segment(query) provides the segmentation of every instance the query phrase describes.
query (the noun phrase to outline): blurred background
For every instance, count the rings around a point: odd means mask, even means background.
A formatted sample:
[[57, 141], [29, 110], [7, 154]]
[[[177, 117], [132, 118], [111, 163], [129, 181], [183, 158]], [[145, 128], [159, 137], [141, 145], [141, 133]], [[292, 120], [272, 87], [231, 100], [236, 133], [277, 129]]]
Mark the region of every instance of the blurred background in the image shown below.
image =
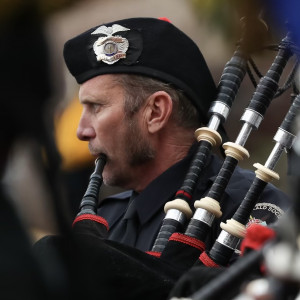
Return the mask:
[[[240, 36], [242, 25], [240, 19], [248, 8], [243, 6], [244, 1], [196, 0], [113, 0], [109, 1], [101, 0], [42, 0], [38, 1], [30, 0], [1, 0], [0, 10], [2, 22], [31, 2], [38, 3], [39, 13], [43, 19], [43, 24], [47, 39], [50, 56], [51, 81], [54, 91], [51, 100], [55, 108], [54, 113], [54, 135], [61, 158], [61, 163], [63, 195], [70, 205], [71, 215], [76, 214], [79, 203], [86, 189], [89, 177], [94, 167], [94, 161], [88, 152], [87, 143], [78, 141], [76, 137], [76, 131], [81, 109], [77, 99], [78, 87], [74, 79], [67, 71], [63, 61], [62, 51], [64, 43], [70, 38], [94, 26], [114, 20], [132, 17], [166, 17], [176, 26], [188, 35], [197, 43], [205, 58], [217, 84], [226, 63], [232, 56]], [[53, 220], [53, 210], [49, 196], [47, 184], [41, 178], [31, 146], [31, 142], [22, 140], [11, 149], [11, 154], [4, 181], [23, 220], [35, 239], [46, 233], [55, 233], [56, 229]], [[240, 162], [240, 166], [254, 170], [253, 164], [257, 162], [264, 164], [274, 145], [273, 137], [290, 105], [290, 92], [288, 91], [272, 102], [258, 131], [252, 132], [245, 146], [250, 154], [250, 159]], [[225, 126], [230, 140], [234, 142], [241, 127], [240, 117], [251, 98], [254, 88], [248, 76], [245, 77]], [[279, 18], [270, 23], [267, 15], [265, 22], [269, 28], [264, 44], [277, 44], [286, 35], [285, 22]], [[286, 155], [282, 155], [275, 170], [279, 174], [281, 179], [273, 184], [290, 194], [290, 189]], [[264, 50], [255, 52], [252, 57], [263, 75], [268, 70], [277, 52]], [[120, 190], [103, 187], [101, 191], [101, 198]], [[282, 77], [284, 81], [291, 70], [293, 61], [286, 68]]]

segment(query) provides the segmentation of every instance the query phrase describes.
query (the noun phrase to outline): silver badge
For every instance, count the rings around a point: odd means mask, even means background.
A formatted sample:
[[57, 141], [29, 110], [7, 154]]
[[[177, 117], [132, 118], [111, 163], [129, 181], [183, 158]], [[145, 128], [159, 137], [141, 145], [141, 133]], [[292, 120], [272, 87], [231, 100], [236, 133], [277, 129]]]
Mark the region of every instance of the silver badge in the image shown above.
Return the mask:
[[113, 24], [111, 27], [101, 26], [99, 27], [93, 32], [90, 34], [103, 34], [107, 36], [103, 37], [100, 37], [94, 42], [93, 49], [96, 55], [98, 61], [102, 61], [108, 64], [112, 64], [116, 62], [120, 59], [126, 57], [126, 51], [128, 50], [129, 44], [128, 40], [119, 35], [112, 35], [117, 32], [131, 30], [129, 29], [117, 24]]

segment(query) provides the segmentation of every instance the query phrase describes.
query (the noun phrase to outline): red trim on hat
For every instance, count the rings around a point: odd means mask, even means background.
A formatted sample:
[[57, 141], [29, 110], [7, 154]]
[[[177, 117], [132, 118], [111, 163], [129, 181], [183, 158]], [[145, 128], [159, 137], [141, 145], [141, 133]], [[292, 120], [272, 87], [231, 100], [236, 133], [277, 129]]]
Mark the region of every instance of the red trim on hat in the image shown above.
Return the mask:
[[161, 254], [161, 252], [150, 251], [146, 251], [146, 253], [155, 257], [160, 258]]
[[105, 226], [107, 230], [109, 230], [109, 226], [107, 222], [104, 218], [97, 215], [87, 214], [83, 214], [77, 217], [76, 217], [72, 225], [72, 226], [76, 225], [74, 224], [83, 220], [89, 220], [97, 222], [104, 225]]
[[200, 250], [200, 251], [204, 251], [205, 247], [205, 243], [195, 238], [179, 233], [173, 233], [169, 239], [169, 241], [175, 241], [183, 243]]
[[167, 22], [172, 23], [168, 18], [164, 17], [161, 17], [157, 19], [162, 20]]
[[216, 264], [207, 254], [206, 252], [202, 252], [200, 256], [199, 257], [199, 258], [204, 265], [208, 267], [220, 267], [220, 265]]

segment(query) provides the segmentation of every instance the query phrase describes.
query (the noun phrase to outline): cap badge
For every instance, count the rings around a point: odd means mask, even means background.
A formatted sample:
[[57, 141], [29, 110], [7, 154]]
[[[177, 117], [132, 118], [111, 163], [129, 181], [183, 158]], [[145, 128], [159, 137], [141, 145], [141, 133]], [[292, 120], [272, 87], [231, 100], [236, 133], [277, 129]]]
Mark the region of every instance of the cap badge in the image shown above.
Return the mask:
[[129, 43], [127, 39], [119, 35], [113, 35], [117, 32], [126, 31], [131, 30], [129, 29], [117, 24], [113, 24], [110, 28], [103, 25], [99, 27], [94, 31], [90, 34], [102, 34], [106, 36], [102, 37], [99, 37], [93, 45], [93, 49], [96, 55], [98, 61], [102, 61], [108, 64], [113, 64], [122, 58], [126, 58], [126, 52], [129, 46]]

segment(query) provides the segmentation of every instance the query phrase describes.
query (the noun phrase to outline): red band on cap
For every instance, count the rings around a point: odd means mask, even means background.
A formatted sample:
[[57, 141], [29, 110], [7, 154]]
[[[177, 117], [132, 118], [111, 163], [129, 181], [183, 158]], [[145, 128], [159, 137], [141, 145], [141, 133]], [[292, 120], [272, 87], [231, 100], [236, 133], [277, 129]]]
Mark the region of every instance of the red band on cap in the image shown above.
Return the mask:
[[164, 17], [161, 17], [157, 19], [161, 20], [171, 23], [171, 22], [168, 18]]

